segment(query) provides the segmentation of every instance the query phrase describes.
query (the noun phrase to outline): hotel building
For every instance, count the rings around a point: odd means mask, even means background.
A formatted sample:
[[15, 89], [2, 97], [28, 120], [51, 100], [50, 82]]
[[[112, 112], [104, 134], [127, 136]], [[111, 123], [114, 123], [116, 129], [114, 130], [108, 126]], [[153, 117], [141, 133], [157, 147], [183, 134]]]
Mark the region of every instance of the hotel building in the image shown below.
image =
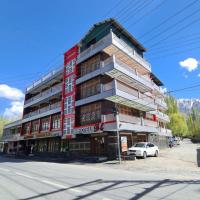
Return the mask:
[[81, 40], [78, 44], [69, 49], [64, 55], [63, 66], [49, 73], [34, 83], [26, 89], [23, 114], [22, 119], [9, 124], [4, 127], [3, 141], [7, 143], [6, 148], [8, 153], [14, 153], [23, 154], [23, 153], [47, 156], [62, 155], [76, 157], [87, 155], [96, 156], [105, 156], [109, 158], [115, 158], [117, 154], [117, 133], [119, 131], [121, 151], [125, 151], [136, 142], [143, 141], [149, 141], [157, 144], [161, 148], [168, 147], [168, 138], [172, 136], [171, 130], [166, 129], [166, 124], [170, 121], [168, 116], [164, 113], [167, 108], [165, 101], [165, 96], [162, 89], [163, 83], [152, 73], [151, 64], [144, 59], [144, 54], [146, 50], [137, 40], [114, 19], [108, 19], [93, 26]]

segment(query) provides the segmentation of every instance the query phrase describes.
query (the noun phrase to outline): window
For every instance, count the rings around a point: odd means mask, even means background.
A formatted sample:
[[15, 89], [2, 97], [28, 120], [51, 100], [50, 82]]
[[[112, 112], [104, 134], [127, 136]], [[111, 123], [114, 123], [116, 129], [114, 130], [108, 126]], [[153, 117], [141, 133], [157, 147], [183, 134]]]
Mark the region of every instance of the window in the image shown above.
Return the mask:
[[101, 92], [100, 87], [100, 77], [93, 79], [84, 83], [79, 86], [80, 90], [80, 95], [81, 99], [91, 96], [95, 95]]
[[49, 129], [49, 118], [45, 118], [41, 120], [41, 131], [48, 131]]
[[56, 115], [52, 116], [52, 129], [60, 129], [60, 124], [61, 126], [60, 119], [60, 115]]
[[28, 123], [27, 122], [24, 126], [24, 134], [29, 134], [30, 130], [30, 124]]
[[70, 61], [66, 66], [66, 74], [69, 74], [73, 72], [74, 70], [74, 68], [76, 64], [76, 59], [74, 59]]
[[93, 57], [86, 61], [81, 64], [80, 63], [79, 70], [79, 76], [83, 76], [96, 70], [100, 68], [100, 55], [97, 55]]
[[67, 114], [73, 114], [74, 112], [73, 100], [73, 96], [68, 96], [65, 100], [65, 108], [64, 113]]
[[32, 124], [32, 132], [38, 132], [39, 130], [39, 120], [35, 120], [37, 121], [33, 121]]
[[96, 123], [100, 121], [101, 121], [101, 103], [97, 102], [99, 103], [95, 103], [85, 106], [81, 107], [80, 110], [80, 124], [83, 125], [92, 123]]

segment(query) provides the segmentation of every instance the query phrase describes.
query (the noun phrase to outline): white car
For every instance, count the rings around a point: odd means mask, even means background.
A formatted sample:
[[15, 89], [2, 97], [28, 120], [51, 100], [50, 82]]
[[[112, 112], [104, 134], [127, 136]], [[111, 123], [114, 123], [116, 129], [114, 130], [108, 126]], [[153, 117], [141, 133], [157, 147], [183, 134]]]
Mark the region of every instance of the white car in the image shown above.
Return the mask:
[[145, 142], [141, 142], [137, 143], [133, 146], [128, 149], [128, 154], [131, 155], [135, 155], [137, 157], [143, 157], [144, 159], [148, 156], [153, 156], [158, 157], [159, 151], [158, 146], [154, 145], [153, 143]]

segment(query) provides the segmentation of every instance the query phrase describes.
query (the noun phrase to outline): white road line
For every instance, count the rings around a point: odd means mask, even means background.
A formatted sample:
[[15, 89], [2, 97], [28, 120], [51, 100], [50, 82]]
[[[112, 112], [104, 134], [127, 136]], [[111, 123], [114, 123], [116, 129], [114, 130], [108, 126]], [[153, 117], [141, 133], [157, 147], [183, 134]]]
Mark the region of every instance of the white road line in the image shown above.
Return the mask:
[[68, 190], [78, 193], [81, 193], [81, 191], [77, 189], [72, 188]]
[[0, 171], [9, 172], [11, 171], [9, 170], [4, 168], [0, 168]]
[[21, 176], [32, 179], [36, 179], [35, 178], [29, 175], [17, 172], [15, 172], [15, 174]]
[[[54, 186], [59, 188], [66, 189], [71, 186], [62, 185], [54, 182], [52, 182], [48, 180], [40, 180], [39, 178], [33, 177], [29, 175], [18, 172], [15, 172], [15, 174], [21, 176], [31, 179], [37, 180], [43, 183], [47, 183], [46, 184]], [[73, 192], [80, 193], [81, 193], [81, 191], [77, 189], [71, 188], [68, 190]]]
[[104, 198], [101, 200], [113, 200], [109, 198], [108, 198]]
[[51, 185], [61, 188], [66, 189], [67, 187], [63, 185], [59, 184], [46, 180], [41, 180], [41, 182]]

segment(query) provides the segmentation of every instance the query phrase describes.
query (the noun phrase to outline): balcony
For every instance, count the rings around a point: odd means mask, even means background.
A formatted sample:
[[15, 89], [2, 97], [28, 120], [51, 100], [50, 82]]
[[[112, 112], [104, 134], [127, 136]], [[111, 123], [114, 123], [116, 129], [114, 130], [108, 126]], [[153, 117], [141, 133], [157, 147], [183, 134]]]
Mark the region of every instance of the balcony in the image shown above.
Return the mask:
[[149, 63], [143, 58], [139, 55], [138, 55], [136, 51], [119, 38], [111, 31], [108, 35], [103, 38], [96, 43], [92, 45], [87, 49], [81, 53], [79, 54], [77, 62], [78, 64], [82, 62], [92, 56], [101, 51], [103, 51], [110, 55], [110, 56], [114, 54], [118, 58], [125, 61], [136, 68], [143, 73], [149, 72], [151, 71], [151, 67]]
[[124, 63], [118, 59], [114, 55], [103, 61], [100, 64], [100, 68], [78, 79], [77, 79], [76, 83], [79, 84], [101, 74], [107, 74], [107, 75], [133, 87], [138, 89], [143, 92], [145, 92], [150, 91], [154, 89], [152, 81], [147, 79], [142, 76], [138, 74], [134, 68]]
[[6, 142], [11, 141], [16, 141], [21, 139], [20, 133], [10, 134], [12, 133], [8, 134], [3, 134], [2, 139], [2, 141], [8, 141]]
[[159, 127], [159, 135], [163, 136], [172, 137], [172, 131], [169, 129], [167, 129]]
[[155, 84], [154, 82], [153, 85], [153, 86], [155, 94], [160, 95], [163, 97], [165, 97], [165, 95], [163, 89]]
[[[122, 114], [119, 114], [119, 125], [118, 129], [122, 131], [126, 130], [130, 131], [139, 132], [156, 133], [158, 133], [158, 123], [153, 121], [144, 119], [139, 117], [126, 115]], [[113, 123], [105, 123], [104, 126], [104, 131], [116, 131], [116, 123], [114, 120]], [[110, 121], [112, 122], [111, 118], [115, 119], [114, 114], [110, 114], [108, 115], [103, 115], [103, 118], [108, 120], [105, 121], [105, 122]], [[107, 119], [108, 118], [110, 119]]]
[[57, 76], [57, 75], [62, 73], [63, 71], [63, 66], [59, 66], [59, 67], [50, 72], [37, 81], [36, 81], [31, 85], [28, 87], [27, 86], [26, 92], [29, 92], [33, 89], [39, 86], [44, 84], [47, 81]]
[[25, 108], [38, 103], [46, 99], [59, 93], [61, 93], [62, 89], [62, 83], [61, 83], [59, 84], [58, 84], [48, 89], [43, 92], [42, 92], [35, 96], [25, 101], [24, 108]]
[[165, 122], [169, 123], [170, 121], [170, 120], [169, 116], [159, 111], [151, 111], [148, 113], [156, 115], [158, 118], [160, 120], [164, 122]]
[[106, 99], [111, 101], [117, 103], [125, 105], [129, 107], [132, 107], [143, 111], [147, 111], [156, 110], [157, 107], [154, 102], [154, 99], [153, 99], [149, 97], [144, 94], [137, 92], [139, 91], [133, 90], [133, 89], [121, 84], [115, 80], [106, 84], [102, 84], [101, 87], [101, 91], [99, 94], [92, 96], [76, 101], [76, 106], [80, 106], [85, 104], [97, 101], [102, 99]]
[[50, 105], [37, 110], [24, 115], [24, 117], [22, 121], [24, 123], [28, 121], [32, 121], [32, 120], [46, 116], [59, 112], [61, 112], [61, 102], [58, 102]]
[[162, 99], [158, 97], [155, 102], [161, 110], [167, 110], [167, 105], [163, 98]]

